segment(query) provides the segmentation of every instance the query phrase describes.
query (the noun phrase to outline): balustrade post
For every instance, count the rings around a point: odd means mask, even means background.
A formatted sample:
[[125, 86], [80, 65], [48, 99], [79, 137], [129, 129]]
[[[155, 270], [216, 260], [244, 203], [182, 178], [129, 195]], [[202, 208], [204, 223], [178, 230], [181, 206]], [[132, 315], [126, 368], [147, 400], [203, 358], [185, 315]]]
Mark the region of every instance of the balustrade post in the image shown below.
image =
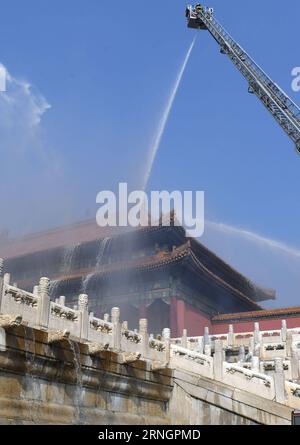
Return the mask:
[[252, 358], [251, 369], [255, 372], [259, 373], [260, 371], [260, 360], [258, 356], [253, 356]]
[[[0, 260], [0, 315], [2, 312], [2, 304], [4, 292], [4, 261], [1, 257]], [[0, 328], [0, 350], [1, 352], [5, 352], [6, 350], [6, 333], [4, 329], [2, 328]]]
[[39, 293], [37, 309], [37, 323], [38, 327], [44, 329], [48, 329], [49, 325], [50, 309], [50, 298], [49, 293], [50, 285], [50, 281], [48, 278], [44, 277], [40, 279], [39, 286]]
[[245, 352], [245, 348], [242, 344], [239, 349], [239, 352], [238, 361], [241, 363], [245, 362], [246, 355]]
[[292, 347], [291, 356], [291, 376], [292, 380], [297, 381], [298, 381], [300, 376], [299, 363], [299, 354], [298, 350], [294, 347]]
[[165, 328], [162, 333], [162, 338], [166, 345], [166, 352], [165, 350], [166, 358], [166, 362], [169, 363], [170, 361], [170, 351], [171, 347], [170, 345], [171, 335], [171, 331], [169, 328]]
[[257, 345], [260, 344], [261, 340], [260, 326], [259, 323], [255, 323], [254, 334], [254, 347], [255, 349]]
[[119, 351], [121, 346], [121, 333], [120, 314], [120, 310], [118, 307], [114, 307], [111, 311], [111, 322], [113, 325], [113, 344], [114, 350]]
[[210, 346], [211, 345], [209, 333], [209, 328], [207, 327], [205, 327], [204, 332], [204, 347], [208, 345]]
[[59, 303], [61, 306], [65, 306], [65, 302], [66, 300], [65, 296], [60, 296], [59, 299]]
[[286, 320], [282, 320], [281, 335], [281, 340], [282, 342], [286, 342], [287, 338], [287, 322]]
[[233, 347], [234, 345], [234, 329], [232, 324], [229, 325], [228, 341], [228, 345], [229, 347]]
[[4, 285], [4, 261], [1, 257], [0, 260], [0, 315], [2, 311], [1, 311], [3, 295]]
[[[80, 294], [78, 300], [78, 309], [80, 313], [80, 339], [84, 341], [87, 341], [89, 336], [89, 327], [90, 319], [89, 321], [88, 300], [88, 295], [84, 294]], [[59, 301], [60, 305], [61, 303], [61, 298]]]
[[287, 331], [286, 342], [286, 355], [287, 357], [291, 357], [292, 353], [293, 338], [292, 333], [293, 332]]
[[223, 344], [222, 340], [215, 340], [215, 351], [213, 359], [214, 374], [214, 378], [219, 381], [223, 381], [223, 356], [224, 358], [223, 349]]
[[148, 355], [149, 342], [148, 327], [148, 320], [146, 319], [140, 319], [139, 322], [139, 333], [142, 339], [141, 341], [142, 347], [142, 355], [145, 359]]
[[279, 358], [275, 358], [275, 371], [274, 375], [275, 393], [276, 401], [280, 403], [284, 403], [286, 398], [285, 393], [285, 378], [283, 364], [283, 359]]
[[204, 354], [204, 341], [203, 337], [199, 337], [197, 341], [196, 353], [197, 352], [201, 354]]
[[187, 330], [185, 329], [184, 328], [181, 341], [181, 345], [183, 348], [187, 348], [188, 344]]

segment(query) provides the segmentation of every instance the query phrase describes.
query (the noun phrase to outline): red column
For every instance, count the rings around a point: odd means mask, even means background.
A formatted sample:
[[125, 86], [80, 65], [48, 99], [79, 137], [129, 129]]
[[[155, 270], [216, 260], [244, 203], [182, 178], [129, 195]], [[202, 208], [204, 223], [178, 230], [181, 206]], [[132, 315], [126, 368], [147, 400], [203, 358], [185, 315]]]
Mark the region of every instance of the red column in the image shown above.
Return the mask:
[[181, 337], [182, 335], [183, 329], [185, 329], [186, 328], [185, 323], [185, 315], [186, 309], [185, 302], [181, 300], [179, 300], [175, 297], [171, 297], [170, 315], [171, 333], [172, 337]]

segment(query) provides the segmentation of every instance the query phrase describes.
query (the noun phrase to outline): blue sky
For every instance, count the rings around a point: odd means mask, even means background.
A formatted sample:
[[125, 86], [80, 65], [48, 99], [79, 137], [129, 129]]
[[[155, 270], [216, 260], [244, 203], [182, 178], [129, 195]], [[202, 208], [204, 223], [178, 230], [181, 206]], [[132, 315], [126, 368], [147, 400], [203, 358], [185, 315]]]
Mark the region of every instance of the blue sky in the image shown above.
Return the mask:
[[[1, 101], [0, 147], [3, 174], [0, 180], [0, 196], [3, 206], [0, 226], [24, 232], [94, 215], [96, 211], [95, 197], [99, 190], [115, 188], [120, 181], [127, 181], [133, 189], [141, 184], [148, 152], [171, 87], [195, 32], [187, 29], [184, 16], [185, 2], [180, 0], [112, 2], [101, 0], [12, 0], [8, 3], [1, 0], [0, 33], [0, 61], [13, 77], [9, 87], [15, 88], [13, 105], [7, 110], [7, 102]], [[156, 190], [204, 190], [206, 194], [206, 216], [210, 220], [242, 228], [300, 249], [299, 201], [300, 179], [300, 161], [290, 141], [254, 96], [248, 94], [246, 83], [227, 58], [220, 55], [217, 45], [207, 32], [199, 32], [195, 47], [175, 102], [153, 170], [149, 188]], [[273, 0], [258, 1], [214, 0], [207, 6], [213, 6], [218, 19], [266, 71], [299, 104], [300, 94], [291, 90], [291, 69], [300, 65], [298, 32], [300, 5], [296, 0], [281, 2]], [[281, 302], [288, 296], [288, 303], [297, 304], [299, 259], [287, 254], [229, 232], [208, 228], [205, 242], [226, 259], [264, 285], [279, 288]], [[32, 126], [32, 115], [39, 117]]]

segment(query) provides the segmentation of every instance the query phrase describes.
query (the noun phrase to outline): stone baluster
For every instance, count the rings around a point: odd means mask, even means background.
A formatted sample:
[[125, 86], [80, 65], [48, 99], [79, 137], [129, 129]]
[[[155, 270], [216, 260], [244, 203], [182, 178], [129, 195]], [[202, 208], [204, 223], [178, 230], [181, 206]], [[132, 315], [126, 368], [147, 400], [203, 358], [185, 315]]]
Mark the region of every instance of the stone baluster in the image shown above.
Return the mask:
[[171, 347], [170, 345], [171, 335], [171, 331], [169, 328], [165, 328], [162, 333], [162, 340], [165, 342], [166, 346], [166, 352], [165, 350], [166, 356], [166, 360], [168, 364], [170, 361], [170, 351]]
[[199, 354], [204, 354], [204, 341], [203, 337], [199, 337], [197, 341], [196, 352], [201, 353]]
[[39, 287], [40, 286], [36, 285], [33, 287], [33, 295], [38, 298], [39, 296]]
[[260, 344], [261, 340], [260, 326], [258, 322], [256, 322], [254, 326], [254, 347], [255, 349], [257, 345]]
[[107, 313], [105, 313], [103, 317], [104, 322], [109, 322], [110, 319], [110, 315]]
[[292, 353], [293, 338], [292, 333], [293, 332], [287, 331], [286, 342], [286, 355], [287, 357], [291, 357]]
[[296, 347], [292, 347], [291, 356], [291, 377], [293, 381], [298, 381], [300, 377], [299, 362], [299, 355], [298, 351]]
[[113, 325], [113, 346], [114, 350], [118, 351], [120, 350], [121, 342], [121, 333], [120, 314], [120, 310], [118, 307], [114, 307], [111, 311], [111, 322]]
[[7, 350], [6, 339], [6, 333], [4, 328], [0, 327], [0, 352], [5, 352]]
[[1, 312], [2, 300], [3, 296], [4, 280], [4, 261], [1, 257], [0, 259], [0, 314]]
[[282, 342], [286, 342], [287, 338], [287, 322], [286, 320], [282, 320], [281, 327], [281, 340]]
[[207, 327], [205, 327], [204, 332], [204, 347], [208, 345], [210, 346], [211, 345], [209, 333], [209, 328]]
[[[0, 259], [0, 314], [2, 313], [1, 309], [3, 296], [4, 294], [4, 261], [1, 257]], [[6, 350], [6, 333], [4, 328], [2, 327], [0, 327], [0, 352], [5, 352]]]
[[262, 374], [266, 374], [265, 365], [263, 361], [260, 361], [259, 369], [260, 367], [259, 372]]
[[78, 307], [80, 314], [80, 339], [84, 341], [87, 341], [89, 336], [89, 321], [88, 300], [88, 295], [84, 294], [80, 294], [78, 300]]
[[60, 296], [59, 299], [59, 303], [61, 306], [65, 306], [66, 297], [64, 296]]
[[283, 359], [279, 358], [275, 358], [275, 371], [274, 375], [275, 393], [276, 401], [280, 403], [284, 402], [286, 398], [285, 393], [285, 377], [283, 365]]
[[3, 281], [5, 286], [6, 285], [10, 285], [11, 276], [10, 273], [5, 273], [4, 276]]
[[48, 278], [44, 277], [40, 279], [39, 286], [39, 294], [37, 310], [37, 323], [38, 327], [44, 329], [48, 329], [49, 325], [50, 309], [50, 294], [49, 296], [50, 281]]
[[245, 362], [246, 356], [245, 352], [245, 348], [244, 345], [241, 345], [239, 349], [238, 361], [241, 363]]
[[258, 356], [253, 356], [252, 358], [251, 365], [251, 369], [255, 372], [259, 373], [260, 371], [260, 360]]
[[122, 329], [125, 331], [129, 330], [128, 329], [128, 321], [123, 321], [122, 325]]
[[213, 360], [214, 374], [214, 378], [219, 381], [222, 381], [223, 377], [223, 356], [224, 358], [223, 349], [223, 344], [222, 340], [215, 340], [215, 351]]
[[142, 339], [141, 341], [142, 349], [142, 356], [147, 358], [149, 345], [148, 324], [148, 320], [146, 319], [140, 319], [139, 322], [139, 333]]
[[234, 345], [234, 330], [233, 325], [230, 324], [229, 326], [228, 341], [228, 345], [229, 347], [233, 347]]
[[209, 329], [210, 328], [206, 327], [204, 329], [204, 335], [203, 339], [204, 347], [204, 354], [208, 356], [211, 356], [211, 342], [209, 333]]
[[249, 347], [249, 354], [250, 356], [254, 355], [254, 348], [255, 350], [254, 343], [254, 337], [252, 337], [250, 338]]
[[185, 329], [184, 328], [181, 341], [181, 345], [183, 348], [187, 348], [188, 344], [187, 330]]

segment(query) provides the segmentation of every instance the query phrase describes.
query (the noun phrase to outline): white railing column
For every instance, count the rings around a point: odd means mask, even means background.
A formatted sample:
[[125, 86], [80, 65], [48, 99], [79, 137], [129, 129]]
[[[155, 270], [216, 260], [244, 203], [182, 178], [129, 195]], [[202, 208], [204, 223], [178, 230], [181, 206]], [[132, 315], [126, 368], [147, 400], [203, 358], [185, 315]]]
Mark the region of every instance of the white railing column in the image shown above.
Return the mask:
[[260, 360], [258, 356], [253, 356], [252, 359], [251, 365], [251, 369], [255, 372], [259, 373], [260, 371]]
[[139, 322], [139, 333], [141, 337], [142, 352], [142, 356], [145, 357], [149, 356], [148, 355], [149, 342], [148, 325], [148, 320], [146, 319], [140, 319]]
[[296, 347], [292, 347], [291, 356], [291, 376], [292, 380], [297, 381], [298, 381], [300, 376], [299, 369], [299, 353]]
[[166, 360], [168, 364], [170, 361], [170, 352], [171, 346], [170, 348], [171, 331], [169, 328], [165, 328], [162, 333], [162, 340], [165, 342], [166, 346]]
[[228, 345], [229, 347], [233, 347], [234, 345], [234, 329], [232, 324], [229, 325], [228, 341]]
[[239, 352], [238, 361], [241, 363], [245, 362], [246, 355], [245, 352], [245, 348], [242, 344], [239, 349]]
[[49, 295], [50, 281], [48, 278], [44, 277], [40, 279], [39, 286], [39, 293], [37, 311], [37, 326], [43, 329], [47, 329], [49, 324], [50, 310], [50, 297]]
[[281, 335], [281, 340], [282, 342], [286, 342], [287, 338], [287, 322], [286, 320], [282, 320]]
[[113, 346], [115, 351], [119, 351], [121, 346], [121, 334], [120, 315], [120, 310], [118, 307], [114, 307], [111, 311], [111, 322], [113, 325]]
[[[80, 294], [78, 298], [78, 308], [80, 312], [81, 323], [80, 330], [80, 336], [81, 340], [85, 341], [88, 340], [89, 332], [89, 327], [90, 319], [89, 321], [88, 300], [88, 295], [84, 294]], [[62, 296], [59, 300], [59, 304], [63, 303]]]
[[181, 345], [183, 348], [187, 348], [188, 337], [187, 336], [187, 330], [185, 329], [184, 328], [181, 341]]
[[279, 358], [275, 358], [275, 370], [274, 377], [275, 391], [276, 401], [280, 403], [282, 403], [286, 400], [285, 393], [285, 378], [283, 364], [283, 359]]
[[261, 339], [260, 327], [259, 323], [256, 322], [255, 324], [254, 331], [254, 347], [256, 347], [259, 343], [260, 345]]
[[223, 342], [220, 340], [215, 340], [215, 351], [213, 359], [214, 374], [214, 378], [219, 381], [223, 381], [223, 360], [224, 356], [223, 351]]
[[1, 314], [1, 309], [3, 296], [4, 284], [4, 261], [1, 257], [0, 259], [0, 312]]

